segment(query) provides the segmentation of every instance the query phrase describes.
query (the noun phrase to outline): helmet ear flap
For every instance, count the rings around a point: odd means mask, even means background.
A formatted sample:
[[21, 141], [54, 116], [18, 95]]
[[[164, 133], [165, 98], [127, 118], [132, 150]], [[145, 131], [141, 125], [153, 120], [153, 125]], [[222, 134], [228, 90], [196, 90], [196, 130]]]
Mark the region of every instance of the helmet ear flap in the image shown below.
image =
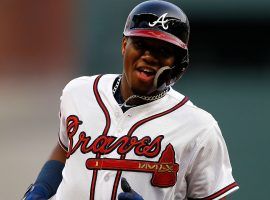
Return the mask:
[[187, 68], [189, 64], [189, 57], [188, 50], [186, 54], [184, 57], [182, 57], [181, 61], [176, 62], [175, 66], [176, 67], [172, 68], [172, 75], [171, 80], [172, 78], [173, 82], [175, 82], [179, 79], [180, 79], [182, 75], [183, 75]]
[[171, 84], [170, 83], [172, 72], [172, 68], [168, 66], [163, 66], [165, 67], [160, 68], [157, 72], [154, 79], [154, 86], [157, 90], [162, 91], [167, 87]]
[[181, 56], [182, 57], [181, 62], [177, 60], [176, 61], [176, 65], [172, 67], [166, 66], [163, 67], [158, 70], [155, 76], [154, 81], [154, 86], [157, 90], [161, 91], [168, 87], [172, 85], [179, 79], [180, 79], [186, 70], [189, 64], [189, 55], [187, 50], [185, 57]]

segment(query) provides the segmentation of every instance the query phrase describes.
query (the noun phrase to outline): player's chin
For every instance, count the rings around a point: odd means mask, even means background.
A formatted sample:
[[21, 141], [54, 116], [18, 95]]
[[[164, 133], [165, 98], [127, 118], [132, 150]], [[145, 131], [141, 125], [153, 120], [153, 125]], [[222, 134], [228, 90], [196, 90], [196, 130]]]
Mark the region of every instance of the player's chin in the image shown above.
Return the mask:
[[151, 94], [154, 90], [155, 92], [154, 83], [154, 78], [149, 78], [145, 79], [141, 78], [143, 77], [137, 76], [139, 74], [135, 74], [132, 78], [131, 85], [131, 89], [133, 93], [133, 94], [145, 96]]
[[146, 96], [154, 92], [155, 90], [153, 86], [153, 84], [147, 85], [149, 84], [139, 84], [135, 87], [132, 87], [132, 90], [133, 94], [137, 95]]

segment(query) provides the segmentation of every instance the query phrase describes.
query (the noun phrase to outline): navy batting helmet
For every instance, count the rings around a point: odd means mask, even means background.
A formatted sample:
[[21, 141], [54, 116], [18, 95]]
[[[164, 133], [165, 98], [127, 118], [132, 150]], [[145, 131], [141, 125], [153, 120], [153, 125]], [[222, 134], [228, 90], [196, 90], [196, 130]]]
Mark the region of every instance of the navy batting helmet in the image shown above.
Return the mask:
[[184, 12], [177, 6], [171, 3], [165, 1], [159, 0], [150, 0], [139, 4], [131, 11], [127, 19], [123, 34], [126, 36], [130, 36], [147, 37], [162, 40], [170, 43], [177, 46], [176, 59], [175, 66], [171, 68], [167, 67], [162, 67], [158, 73], [155, 79], [154, 83], [157, 89], [164, 89], [164, 86], [172, 85], [181, 77], [189, 63], [188, 44], [190, 28], [188, 19]]

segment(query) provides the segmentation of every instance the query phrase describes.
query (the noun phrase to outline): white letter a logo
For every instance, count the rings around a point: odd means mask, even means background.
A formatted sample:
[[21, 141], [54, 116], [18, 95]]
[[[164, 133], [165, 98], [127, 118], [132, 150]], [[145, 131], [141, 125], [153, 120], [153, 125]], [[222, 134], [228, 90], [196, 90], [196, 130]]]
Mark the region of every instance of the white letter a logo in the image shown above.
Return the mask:
[[168, 13], [164, 13], [164, 14], [160, 16], [157, 20], [152, 23], [152, 25], [149, 21], [149, 26], [152, 27], [154, 27], [156, 24], [161, 23], [161, 24], [163, 28], [163, 29], [167, 30], [168, 28], [168, 24], [166, 27], [165, 24], [170, 20], [167, 19], [166, 21], [165, 18]]

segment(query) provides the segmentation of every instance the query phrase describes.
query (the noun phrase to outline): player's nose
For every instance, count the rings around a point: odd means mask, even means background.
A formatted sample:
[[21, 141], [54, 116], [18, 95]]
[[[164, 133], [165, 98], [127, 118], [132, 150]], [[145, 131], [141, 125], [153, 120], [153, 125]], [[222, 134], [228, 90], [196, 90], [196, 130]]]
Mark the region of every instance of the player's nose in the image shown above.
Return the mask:
[[141, 57], [143, 61], [147, 64], [152, 65], [158, 65], [159, 61], [158, 57], [154, 51], [147, 49], [147, 51], [146, 49]]

